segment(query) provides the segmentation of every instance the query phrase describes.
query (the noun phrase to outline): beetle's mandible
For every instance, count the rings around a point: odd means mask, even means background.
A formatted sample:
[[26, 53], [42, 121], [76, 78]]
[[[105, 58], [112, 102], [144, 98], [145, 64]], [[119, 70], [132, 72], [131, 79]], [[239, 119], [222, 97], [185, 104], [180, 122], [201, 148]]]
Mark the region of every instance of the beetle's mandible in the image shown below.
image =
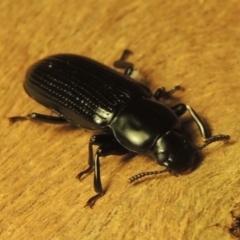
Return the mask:
[[[160, 103], [159, 99], [168, 97], [175, 91], [181, 89], [180, 85], [167, 92], [164, 88], [160, 88], [154, 93], [146, 86], [133, 79], [134, 67], [132, 63], [125, 61], [131, 51], [125, 50], [120, 59], [115, 62], [114, 66], [125, 70], [123, 74], [116, 71], [100, 63], [85, 57], [71, 54], [60, 54], [47, 57], [37, 62], [28, 69], [24, 83], [24, 88], [28, 95], [41, 104], [52, 110], [58, 116], [49, 116], [36, 113], [31, 113], [24, 117], [18, 116], [10, 117], [11, 122], [27, 119], [56, 124], [63, 124], [67, 123], [92, 130], [99, 129], [102, 133], [92, 136], [89, 142], [88, 168], [77, 175], [79, 179], [84, 175], [94, 170], [94, 188], [97, 194], [88, 200], [86, 205], [92, 207], [98, 198], [103, 196], [105, 192], [102, 186], [101, 179], [99, 158], [110, 155], [122, 155], [130, 153], [146, 153], [152, 155], [158, 164], [165, 167], [165, 170], [145, 172], [134, 176], [129, 179], [130, 183], [149, 174], [159, 174], [167, 171], [171, 173], [180, 174], [194, 167], [196, 159], [196, 152], [215, 141], [227, 141], [230, 136], [221, 134], [210, 136], [204, 123], [191, 107], [183, 103], [170, 107]], [[205, 141], [201, 146], [195, 148], [181, 132], [180, 118], [187, 110], [198, 126], [201, 134]], [[93, 145], [100, 146], [93, 155]]]

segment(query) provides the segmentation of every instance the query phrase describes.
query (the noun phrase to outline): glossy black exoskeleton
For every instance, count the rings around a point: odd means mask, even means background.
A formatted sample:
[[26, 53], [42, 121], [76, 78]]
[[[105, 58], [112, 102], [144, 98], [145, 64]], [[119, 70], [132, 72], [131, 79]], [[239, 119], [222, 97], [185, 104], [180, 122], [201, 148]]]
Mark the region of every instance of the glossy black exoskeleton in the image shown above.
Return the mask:
[[[135, 71], [132, 63], [125, 61], [130, 52], [126, 49], [120, 59], [113, 64], [116, 67], [125, 69], [124, 75], [100, 63], [85, 57], [71, 54], [60, 54], [48, 57], [35, 63], [27, 72], [24, 88], [28, 95], [57, 114], [59, 116], [48, 116], [36, 113], [32, 113], [24, 117], [10, 117], [11, 122], [19, 120], [28, 119], [57, 124], [67, 123], [92, 130], [102, 130], [101, 134], [91, 136], [89, 144], [89, 151], [88, 168], [77, 175], [78, 178], [94, 170], [94, 187], [97, 194], [88, 200], [87, 205], [92, 207], [96, 200], [105, 194], [101, 182], [99, 157], [110, 155], [123, 155], [129, 153], [147, 153], [153, 155], [157, 163], [166, 168], [160, 171], [147, 172], [133, 176], [129, 181], [132, 182], [144, 176], [151, 174], [158, 174], [167, 171], [178, 174], [192, 168], [194, 164], [196, 151], [213, 142], [221, 140], [225, 141], [229, 140], [229, 135], [217, 135], [210, 137], [203, 122], [190, 106], [183, 104], [178, 104], [170, 108], [158, 101], [162, 98], [167, 97], [182, 87], [178, 86], [170, 91], [160, 88], [153, 94], [148, 87], [136, 81], [131, 77]], [[204, 144], [198, 148], [194, 147], [180, 131], [180, 116], [188, 110], [200, 129], [201, 134], [206, 140]], [[92, 145], [99, 145], [94, 157]]]

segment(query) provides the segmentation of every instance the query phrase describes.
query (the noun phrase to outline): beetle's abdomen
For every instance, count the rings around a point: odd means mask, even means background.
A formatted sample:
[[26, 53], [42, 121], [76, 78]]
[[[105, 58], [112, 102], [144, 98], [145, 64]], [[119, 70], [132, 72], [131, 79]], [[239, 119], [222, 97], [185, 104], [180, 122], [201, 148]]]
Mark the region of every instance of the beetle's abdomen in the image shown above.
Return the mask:
[[91, 129], [103, 128], [107, 126], [117, 112], [131, 99], [143, 98], [152, 96], [150, 90], [143, 85], [99, 63], [87, 58], [80, 56], [68, 54], [61, 54], [48, 57], [36, 63], [28, 70], [24, 87], [27, 93], [38, 102], [51, 109], [55, 112], [69, 121], [70, 123]]

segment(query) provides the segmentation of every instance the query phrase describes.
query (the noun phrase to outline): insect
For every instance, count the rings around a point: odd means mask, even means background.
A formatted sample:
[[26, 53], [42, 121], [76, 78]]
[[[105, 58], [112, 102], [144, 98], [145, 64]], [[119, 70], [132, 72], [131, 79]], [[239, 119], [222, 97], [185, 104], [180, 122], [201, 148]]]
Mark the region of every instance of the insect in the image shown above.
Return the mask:
[[[188, 105], [181, 103], [169, 108], [158, 100], [168, 97], [182, 87], [178, 86], [169, 91], [159, 87], [154, 94], [148, 87], [131, 78], [135, 72], [133, 64], [125, 60], [131, 54], [130, 50], [125, 50], [119, 60], [114, 63], [115, 67], [124, 69], [124, 73], [119, 72], [91, 59], [81, 56], [70, 54], [60, 54], [47, 57], [33, 64], [27, 72], [24, 87], [27, 94], [41, 104], [52, 110], [58, 116], [51, 116], [34, 113], [23, 116], [10, 117], [11, 122], [28, 119], [53, 124], [70, 124], [92, 130], [101, 130], [101, 134], [95, 134], [90, 138], [89, 147], [88, 168], [77, 175], [78, 180], [84, 175], [94, 171], [94, 187], [96, 194], [87, 201], [86, 205], [90, 207], [105, 193], [101, 183], [100, 158], [110, 155], [122, 155], [130, 153], [146, 153], [153, 156], [158, 164], [166, 168], [162, 170], [146, 172], [136, 175], [129, 179], [129, 183], [145, 176], [167, 172], [180, 174], [192, 168], [196, 160], [196, 152], [215, 141], [227, 141], [230, 136], [221, 134], [213, 136], [209, 136], [206, 126], [194, 110]], [[205, 141], [200, 147], [194, 147], [181, 132], [181, 123], [180, 118], [187, 110], [198, 126], [201, 134]], [[95, 155], [93, 151], [93, 145], [98, 145]]]

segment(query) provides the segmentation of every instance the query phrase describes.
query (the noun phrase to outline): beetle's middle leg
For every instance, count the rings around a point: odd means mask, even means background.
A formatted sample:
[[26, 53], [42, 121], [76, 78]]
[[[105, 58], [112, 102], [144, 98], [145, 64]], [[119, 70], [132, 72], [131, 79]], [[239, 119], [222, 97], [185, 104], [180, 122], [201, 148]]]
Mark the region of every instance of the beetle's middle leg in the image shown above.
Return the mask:
[[171, 89], [167, 91], [164, 87], [160, 88], [157, 89], [153, 96], [154, 96], [155, 99], [160, 100], [161, 98], [165, 98], [165, 99], [170, 97], [177, 91], [181, 90], [181, 91], [185, 89], [179, 85], [178, 85], [176, 86]]
[[226, 142], [230, 139], [229, 135], [219, 134], [215, 135], [211, 135], [211, 133], [209, 128], [207, 125], [193, 109], [193, 108], [188, 105], [181, 103], [182, 104], [178, 104], [170, 108], [175, 112], [175, 114], [179, 117], [185, 113], [187, 111], [188, 111], [193, 119], [196, 123], [202, 136], [204, 140], [204, 142], [200, 147], [199, 145], [198, 150], [200, 150], [205, 147], [211, 143], [218, 141], [222, 141]]

